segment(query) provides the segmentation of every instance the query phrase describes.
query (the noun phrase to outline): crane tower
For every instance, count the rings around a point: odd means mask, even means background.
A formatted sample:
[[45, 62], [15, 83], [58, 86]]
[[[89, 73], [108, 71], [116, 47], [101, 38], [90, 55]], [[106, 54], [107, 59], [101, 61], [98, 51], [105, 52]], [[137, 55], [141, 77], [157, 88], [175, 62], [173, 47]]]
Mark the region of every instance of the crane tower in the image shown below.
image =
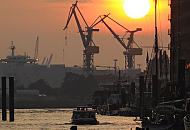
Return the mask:
[[[78, 7], [77, 4], [78, 1], [76, 1], [76, 3], [71, 6], [68, 17], [66, 24], [63, 30], [65, 30], [67, 29], [69, 24], [72, 17], [73, 16], [74, 16], [79, 32], [81, 37], [84, 49], [83, 52], [83, 66], [86, 71], [92, 71], [94, 67], [94, 54], [98, 54], [99, 52], [99, 47], [95, 45], [95, 44], [92, 39], [93, 35], [93, 32], [98, 31], [100, 30], [98, 29], [94, 29], [93, 26], [88, 26], [88, 25], [84, 17]], [[82, 29], [81, 25], [81, 21], [80, 23], [78, 16], [79, 14], [85, 24], [85, 29]]]
[[[134, 48], [133, 46], [134, 40], [134, 34], [139, 31], [142, 31], [142, 29], [140, 28], [135, 29], [137, 30], [131, 31], [110, 17], [109, 18], [109, 13], [108, 15], [104, 15], [100, 16], [97, 18], [92, 26], [95, 26], [101, 22], [102, 22], [117, 40], [124, 48], [125, 50], [123, 53], [125, 57], [125, 69], [134, 69], [135, 67], [135, 55], [142, 55], [142, 48], [141, 48], [136, 44], [138, 48]], [[127, 40], [128, 40], [128, 41], [127, 45], [123, 39], [125, 39], [120, 37], [119, 36], [108, 24], [104, 19], [107, 18], [121, 27], [125, 30], [127, 31], [125, 32], [130, 34]], [[100, 19], [99, 21], [97, 20]]]

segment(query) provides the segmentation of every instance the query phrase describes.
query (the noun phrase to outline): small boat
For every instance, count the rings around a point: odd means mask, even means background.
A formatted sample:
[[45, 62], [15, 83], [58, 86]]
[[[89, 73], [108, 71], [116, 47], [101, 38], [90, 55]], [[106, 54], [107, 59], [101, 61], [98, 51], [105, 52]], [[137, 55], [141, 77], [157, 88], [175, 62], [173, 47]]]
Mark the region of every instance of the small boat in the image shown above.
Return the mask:
[[[145, 128], [149, 128], [149, 130], [167, 130], [174, 129], [174, 128], [178, 130], [184, 130], [183, 115], [184, 112], [186, 112], [182, 109], [177, 108], [173, 105], [158, 105], [154, 110], [151, 118], [144, 118], [142, 121], [142, 127]], [[187, 130], [189, 130], [188, 128]]]
[[77, 108], [73, 110], [73, 114], [71, 119], [71, 123], [77, 125], [83, 125], [87, 124], [91, 125], [95, 125], [99, 124], [99, 123], [96, 118], [96, 111], [93, 109], [89, 107], [83, 106], [78, 106]]
[[160, 115], [160, 117], [159, 117], [154, 121], [149, 120], [148, 118], [144, 118], [142, 121], [142, 128], [149, 128], [149, 130], [168, 130], [173, 128], [174, 124], [171, 120], [166, 120], [164, 116], [165, 115]]
[[184, 122], [185, 130], [190, 130], [190, 116], [188, 115], [187, 114], [184, 118]]
[[189, 98], [186, 102], [186, 106], [185, 110], [186, 108], [186, 113], [187, 113], [185, 117], [184, 118], [184, 124], [185, 130], [190, 130], [190, 100]]

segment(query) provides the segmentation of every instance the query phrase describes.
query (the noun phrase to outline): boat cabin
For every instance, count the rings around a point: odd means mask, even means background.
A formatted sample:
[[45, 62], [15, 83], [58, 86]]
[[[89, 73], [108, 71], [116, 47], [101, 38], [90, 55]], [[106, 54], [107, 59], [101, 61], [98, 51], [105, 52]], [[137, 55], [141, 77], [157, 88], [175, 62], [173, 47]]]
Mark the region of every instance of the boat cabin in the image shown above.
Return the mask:
[[71, 119], [71, 123], [73, 124], [80, 125], [89, 124], [94, 125], [98, 124], [98, 122], [96, 118], [96, 111], [94, 109], [84, 106], [81, 106], [77, 107], [77, 108], [73, 110], [73, 114]]

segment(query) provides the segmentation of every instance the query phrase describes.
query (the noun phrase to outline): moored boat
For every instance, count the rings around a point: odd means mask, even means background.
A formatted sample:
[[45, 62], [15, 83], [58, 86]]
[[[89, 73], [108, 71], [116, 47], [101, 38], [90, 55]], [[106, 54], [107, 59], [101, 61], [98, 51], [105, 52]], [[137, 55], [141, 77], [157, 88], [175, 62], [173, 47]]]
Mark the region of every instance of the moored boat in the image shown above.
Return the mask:
[[185, 110], [186, 108], [186, 113], [187, 113], [185, 117], [184, 118], [184, 124], [185, 130], [190, 130], [190, 100], [189, 98], [186, 102], [186, 106]]
[[96, 111], [91, 108], [84, 106], [81, 106], [77, 107], [77, 108], [73, 110], [73, 114], [71, 119], [71, 123], [77, 125], [83, 125], [87, 124], [91, 125], [95, 125], [99, 124], [99, 123], [96, 118]]
[[185, 130], [190, 130], [190, 116], [188, 115], [187, 114], [184, 118], [184, 124]]

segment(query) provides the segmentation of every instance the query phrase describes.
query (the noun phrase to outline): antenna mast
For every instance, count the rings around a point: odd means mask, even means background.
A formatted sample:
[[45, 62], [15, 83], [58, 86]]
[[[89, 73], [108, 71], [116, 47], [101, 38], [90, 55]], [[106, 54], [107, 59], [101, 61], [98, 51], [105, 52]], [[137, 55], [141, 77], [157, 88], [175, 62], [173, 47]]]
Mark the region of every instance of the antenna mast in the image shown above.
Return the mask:
[[154, 94], [155, 98], [155, 105], [157, 105], [158, 101], [158, 36], [157, 21], [157, 0], [155, 0], [155, 41], [154, 45], [155, 57], [155, 65], [156, 63], [155, 68], [156, 71], [155, 76], [155, 86], [153, 86], [155, 90], [155, 96]]
[[155, 0], [155, 43], [154, 47], [155, 53], [156, 67], [156, 71], [157, 81], [158, 79], [158, 36], [157, 23], [157, 0]]

